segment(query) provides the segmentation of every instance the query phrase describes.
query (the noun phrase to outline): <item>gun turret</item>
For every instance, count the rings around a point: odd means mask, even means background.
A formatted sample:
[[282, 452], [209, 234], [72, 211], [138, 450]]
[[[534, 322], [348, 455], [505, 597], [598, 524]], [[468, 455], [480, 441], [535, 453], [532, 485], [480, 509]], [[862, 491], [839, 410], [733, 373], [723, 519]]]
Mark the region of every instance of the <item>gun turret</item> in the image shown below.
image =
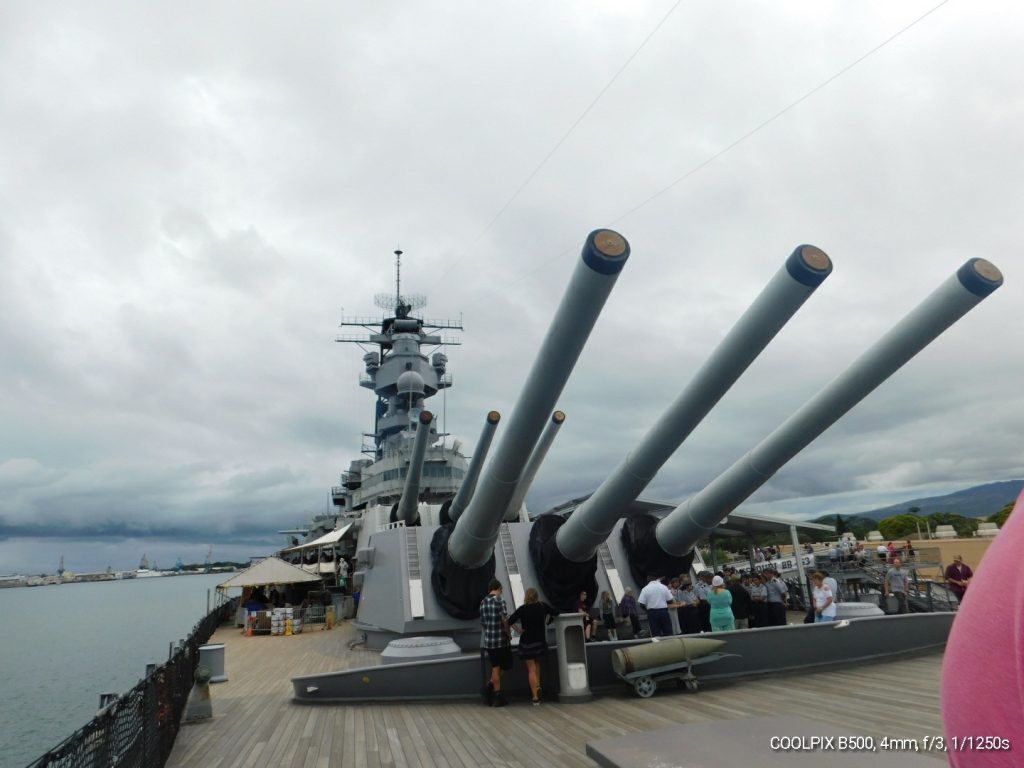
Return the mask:
[[579, 508], [567, 519], [554, 515], [543, 515], [535, 521], [531, 536], [531, 552], [547, 597], [562, 609], [569, 610], [582, 590], [595, 595], [594, 575], [597, 548], [605, 541], [619, 519], [680, 445], [832, 271], [831, 259], [820, 249], [811, 245], [802, 245], [796, 248], [685, 388], [638, 445]]
[[432, 583], [437, 600], [456, 618], [471, 618], [477, 615], [479, 602], [494, 571], [493, 549], [503, 517], [541, 432], [558, 399], [621, 269], [629, 257], [629, 245], [621, 235], [609, 230], [597, 230], [588, 235], [579, 261], [494, 454], [481, 477], [473, 498], [453, 529], [439, 528], [432, 543], [435, 567], [432, 572]]
[[441, 513], [442, 523], [454, 522], [458, 520], [473, 496], [482, 469], [501, 415], [496, 411], [489, 411], [484, 428], [480, 436], [465, 477], [451, 503], [442, 506]]
[[413, 525], [419, 523], [418, 504], [419, 490], [425, 454], [430, 438], [430, 427], [433, 417], [431, 412], [425, 410], [420, 412], [411, 456], [406, 476], [402, 495], [393, 512], [393, 521], [401, 521], [408, 525]]
[[650, 535], [634, 537], [647, 540], [651, 551], [631, 553], [631, 560], [645, 560], [650, 568], [668, 573], [677, 571], [658, 563], [660, 558], [682, 558], [724, 518], [792, 458], [921, 350], [1002, 284], [1002, 275], [994, 265], [983, 259], [971, 259], [841, 374], [759, 444], [695, 496], [680, 505], [656, 525], [654, 532], [655, 543], [650, 543]]
[[504, 516], [506, 522], [515, 521], [518, 517], [526, 496], [544, 459], [548, 452], [565, 418], [564, 411], [555, 411], [547, 425], [525, 468]]

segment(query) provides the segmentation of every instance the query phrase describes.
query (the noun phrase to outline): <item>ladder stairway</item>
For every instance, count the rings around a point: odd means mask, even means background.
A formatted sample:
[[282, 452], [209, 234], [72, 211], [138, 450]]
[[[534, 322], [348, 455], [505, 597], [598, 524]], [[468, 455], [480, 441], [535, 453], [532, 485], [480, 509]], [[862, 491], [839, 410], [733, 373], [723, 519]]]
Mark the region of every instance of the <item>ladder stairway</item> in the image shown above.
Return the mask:
[[409, 602], [411, 619], [424, 618], [424, 606], [423, 585], [421, 574], [417, 535], [418, 527], [411, 526], [405, 528], [405, 538], [406, 560], [410, 600]]
[[512, 594], [513, 608], [520, 606], [524, 603], [525, 592], [515, 552], [511, 530], [508, 523], [502, 523], [499, 529], [499, 544], [508, 575]]
[[609, 547], [607, 542], [602, 542], [598, 549], [598, 557], [605, 571], [611, 590], [613, 598], [616, 604], [620, 603], [624, 595], [624, 588]]

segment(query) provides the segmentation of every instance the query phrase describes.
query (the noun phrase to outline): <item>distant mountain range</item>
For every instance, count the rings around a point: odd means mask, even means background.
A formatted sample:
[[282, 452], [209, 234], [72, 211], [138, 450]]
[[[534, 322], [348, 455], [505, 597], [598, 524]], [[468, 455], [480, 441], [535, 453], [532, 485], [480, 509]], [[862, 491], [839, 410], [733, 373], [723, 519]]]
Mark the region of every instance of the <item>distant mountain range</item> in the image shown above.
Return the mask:
[[868, 518], [877, 521], [899, 514], [907, 513], [910, 508], [919, 507], [918, 515], [925, 516], [938, 512], [958, 514], [970, 518], [985, 518], [999, 511], [1008, 503], [1015, 501], [1024, 486], [1024, 480], [1012, 480], [991, 483], [972, 487], [941, 496], [915, 499], [884, 507], [859, 513], [855, 517]]

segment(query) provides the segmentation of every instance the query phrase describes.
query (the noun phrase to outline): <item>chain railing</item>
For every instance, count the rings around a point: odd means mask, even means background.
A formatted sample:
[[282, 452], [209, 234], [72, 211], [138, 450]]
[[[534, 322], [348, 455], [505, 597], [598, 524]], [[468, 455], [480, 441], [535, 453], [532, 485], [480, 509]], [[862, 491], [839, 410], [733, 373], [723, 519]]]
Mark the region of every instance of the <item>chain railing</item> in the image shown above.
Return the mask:
[[109, 698], [94, 718], [64, 741], [31, 763], [28, 768], [162, 768], [170, 755], [199, 661], [199, 647], [207, 642], [219, 625], [234, 616], [237, 598], [218, 607], [198, 622], [187, 639], [177, 646], [167, 663], [160, 666], [148, 665], [144, 679], [125, 694]]

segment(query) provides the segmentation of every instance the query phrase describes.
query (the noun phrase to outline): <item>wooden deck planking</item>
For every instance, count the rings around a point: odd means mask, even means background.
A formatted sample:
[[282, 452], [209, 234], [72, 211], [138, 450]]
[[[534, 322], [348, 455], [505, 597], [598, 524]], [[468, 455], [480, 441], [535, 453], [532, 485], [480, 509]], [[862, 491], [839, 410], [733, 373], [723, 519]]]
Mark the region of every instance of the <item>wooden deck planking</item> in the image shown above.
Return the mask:
[[353, 712], [355, 723], [354, 739], [351, 754], [347, 751], [343, 753], [343, 765], [352, 765], [356, 768], [367, 768], [366, 743], [365, 724], [364, 720], [365, 714], [362, 708], [345, 708]]
[[222, 627], [211, 641], [225, 643], [228, 681], [211, 687], [215, 720], [181, 729], [168, 767], [203, 766], [214, 768], [340, 768], [511, 768], [541, 766], [593, 767], [584, 753], [586, 741], [710, 719], [731, 719], [778, 714], [802, 715], [872, 737], [918, 738], [942, 734], [938, 693], [942, 656], [938, 654], [815, 673], [712, 683], [695, 696], [668, 688], [645, 700], [634, 697], [628, 689], [600, 695], [592, 703], [567, 705], [547, 701], [538, 709], [521, 700], [501, 709], [487, 709], [475, 701], [390, 704], [310, 705], [292, 703], [291, 677], [376, 664], [377, 653], [346, 648], [355, 633], [346, 623], [330, 631], [316, 631], [292, 637], [242, 637], [237, 630]]

